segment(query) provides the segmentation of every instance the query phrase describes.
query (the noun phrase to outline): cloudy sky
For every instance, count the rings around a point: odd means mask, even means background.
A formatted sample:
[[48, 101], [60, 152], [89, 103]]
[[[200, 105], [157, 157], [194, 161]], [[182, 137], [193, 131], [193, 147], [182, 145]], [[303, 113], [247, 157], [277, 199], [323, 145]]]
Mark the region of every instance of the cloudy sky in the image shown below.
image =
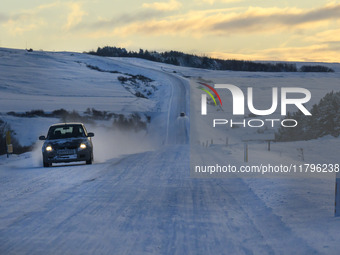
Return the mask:
[[206, 54], [213, 57], [258, 60], [316, 61], [331, 62], [340, 62], [340, 1], [314, 0], [191, 0], [184, 1], [176, 0], [77, 0], [73, 1], [55, 0], [1, 0], [0, 17], [0, 47], [17, 48], [29, 48], [53, 51], [75, 51], [79, 52], [97, 49], [98, 46], [118, 46], [133, 50], [145, 49], [158, 51], [177, 50], [200, 55]]

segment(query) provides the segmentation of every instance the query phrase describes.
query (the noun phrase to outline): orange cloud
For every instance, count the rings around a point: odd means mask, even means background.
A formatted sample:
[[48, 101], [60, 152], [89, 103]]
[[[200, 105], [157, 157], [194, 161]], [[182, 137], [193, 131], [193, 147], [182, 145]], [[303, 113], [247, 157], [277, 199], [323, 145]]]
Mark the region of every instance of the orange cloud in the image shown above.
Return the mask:
[[330, 42], [340, 42], [340, 29], [330, 29], [332, 30], [328, 30], [321, 32], [317, 33], [316, 35], [312, 37], [308, 37], [307, 40], [319, 41]]
[[175, 0], [171, 0], [168, 2], [160, 2], [148, 3], [144, 3], [142, 6], [145, 8], [149, 8], [161, 11], [169, 11], [178, 10], [182, 5], [181, 3]]
[[[33, 30], [38, 30], [48, 26], [49, 26], [51, 30], [53, 23], [54, 28], [58, 28], [62, 27], [67, 30], [73, 27], [82, 22], [82, 17], [86, 14], [81, 8], [81, 4], [77, 2], [65, 2], [58, 1], [47, 4], [40, 5], [23, 11], [8, 15], [0, 15], [0, 22], [2, 22], [2, 25], [10, 34], [15, 35], [21, 34], [25, 32], [30, 32]], [[68, 13], [66, 21], [64, 20], [65, 16], [59, 13]], [[64, 26], [61, 24], [65, 23]]]
[[68, 30], [82, 22], [82, 18], [87, 13], [83, 11], [80, 3], [70, 2], [72, 3], [68, 3], [68, 7], [70, 10], [70, 12], [67, 19], [67, 22], [64, 27], [67, 31]]
[[340, 56], [340, 52], [333, 49], [329, 45], [325, 44], [319, 45], [313, 45], [302, 47], [291, 47], [277, 48], [273, 48], [262, 50], [242, 50], [242, 53], [228, 52], [210, 52], [209, 55], [214, 58], [231, 59], [259, 60], [285, 61], [290, 61], [313, 62], [339, 62]]
[[197, 3], [207, 3], [211, 5], [212, 5], [219, 2], [220, 3], [230, 3], [241, 2], [245, 0], [196, 0]]
[[280, 9], [278, 8], [264, 8], [250, 7], [245, 11], [240, 13], [234, 12], [220, 12], [214, 13], [208, 12], [190, 12], [181, 16], [170, 16], [166, 18], [158, 20], [147, 20], [143, 22], [137, 22], [124, 25], [120, 27], [119, 31], [124, 33], [125, 35], [130, 33], [149, 34], [155, 35], [160, 34], [207, 34], [224, 35], [237, 34], [260, 33], [267, 32], [276, 33], [286, 29], [290, 30], [295, 29], [297, 30], [313, 28], [317, 26], [327, 25], [329, 21], [340, 19], [340, 4], [330, 4], [323, 7], [306, 10], [293, 8]]

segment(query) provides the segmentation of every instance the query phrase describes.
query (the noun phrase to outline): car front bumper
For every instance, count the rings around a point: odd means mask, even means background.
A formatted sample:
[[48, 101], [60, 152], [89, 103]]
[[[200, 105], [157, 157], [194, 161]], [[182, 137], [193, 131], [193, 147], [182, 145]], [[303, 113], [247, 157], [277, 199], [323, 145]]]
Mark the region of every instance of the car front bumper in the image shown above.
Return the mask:
[[69, 162], [86, 161], [92, 160], [92, 150], [87, 148], [88, 149], [77, 149], [66, 151], [68, 152], [63, 151], [59, 151], [57, 150], [49, 152], [45, 151], [43, 153], [43, 161], [46, 163], [65, 163]]

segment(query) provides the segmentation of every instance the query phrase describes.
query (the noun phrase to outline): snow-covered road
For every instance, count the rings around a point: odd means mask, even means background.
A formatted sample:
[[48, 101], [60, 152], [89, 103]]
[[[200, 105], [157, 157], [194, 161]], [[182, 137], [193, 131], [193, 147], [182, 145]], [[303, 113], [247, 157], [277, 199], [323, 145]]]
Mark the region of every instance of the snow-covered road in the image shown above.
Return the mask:
[[[250, 188], [247, 183], [239, 179], [190, 179], [188, 168], [189, 147], [185, 145], [168, 145], [157, 151], [137, 154], [120, 159], [90, 166], [82, 165], [44, 169], [38, 168], [24, 168], [8, 169], [1, 175], [0, 254], [317, 254], [317, 250], [312, 248], [277, 216]], [[14, 185], [19, 182], [22, 186]]]
[[[105, 111], [110, 106], [120, 111], [136, 109], [141, 105], [146, 112], [150, 111], [153, 118], [146, 136], [141, 141], [133, 137], [130, 147], [161, 137], [156, 146], [139, 153], [129, 153], [120, 148], [120, 156], [114, 155], [98, 161], [91, 165], [80, 164], [68, 165], [58, 165], [51, 168], [44, 168], [36, 163], [36, 151], [8, 158], [0, 156], [0, 254], [194, 254], [338, 254], [340, 221], [333, 217], [334, 180], [313, 178], [309, 179], [250, 179], [235, 178], [219, 179], [210, 178], [198, 179], [190, 177], [189, 119], [197, 129], [205, 127], [190, 117], [189, 82], [171, 69], [150, 62], [131, 59], [104, 59], [80, 54], [76, 56], [65, 54], [51, 54], [52, 58], [65, 60], [62, 65], [57, 65], [61, 71], [71, 65], [80, 74], [96, 80], [96, 103], [101, 93], [111, 89], [107, 84], [111, 81], [117, 101], [102, 102]], [[132, 98], [117, 82], [112, 82], [110, 74], [90, 71], [79, 62], [92, 64], [106, 70], [144, 74], [161, 84], [159, 94], [153, 100], [158, 102]], [[230, 148], [228, 161], [239, 162], [238, 155], [241, 150], [234, 144]], [[200, 158], [203, 163], [216, 155], [211, 148], [204, 148]], [[51, 103], [47, 105], [53, 110], [60, 106], [49, 99], [54, 89], [46, 87], [46, 97]], [[330, 144], [337, 149], [337, 140], [332, 139], [316, 142], [325, 149]], [[86, 103], [80, 96], [69, 101], [69, 109]], [[97, 133], [94, 138], [95, 146], [100, 147], [106, 137]], [[122, 146], [126, 137], [122, 137], [106, 149]], [[286, 151], [273, 145], [273, 158]], [[259, 149], [261, 145], [253, 145], [262, 158], [268, 157], [267, 152]], [[14, 89], [7, 101], [15, 106], [16, 93]], [[12, 83], [19, 86], [21, 82], [14, 79], [7, 86], [13, 88]], [[39, 128], [45, 119], [36, 119]], [[71, 84], [76, 80], [71, 71]], [[62, 77], [56, 76], [57, 82], [63, 82]], [[197, 78], [202, 70], [195, 70]], [[187, 117], [178, 117], [182, 111]], [[35, 103], [31, 100], [24, 108]], [[234, 137], [230, 137], [230, 143], [234, 142]], [[64, 87], [70, 86], [65, 80]], [[6, 77], [1, 78], [7, 83]], [[13, 58], [9, 56], [6, 62]]]
[[[252, 191], [241, 179], [190, 179], [188, 168], [189, 162], [189, 153], [187, 145], [164, 146], [161, 150], [132, 155], [125, 158], [91, 166], [81, 165], [69, 167], [57, 167], [46, 170], [37, 168], [23, 169], [9, 169], [5, 172], [7, 177], [1, 184], [0, 253], [5, 254], [223, 254], [310, 254], [317, 253], [286, 226]], [[12, 185], [16, 182], [25, 185], [21, 186]]]
[[[165, 146], [156, 151], [125, 156], [89, 166], [81, 164], [69, 165], [60, 165], [47, 169], [40, 167], [33, 161], [31, 153], [19, 156], [13, 156], [9, 159], [2, 158], [0, 177], [0, 254], [35, 254], [39, 253], [50, 254], [122, 254], [157, 253], [174, 250], [176, 243], [171, 244], [168, 240], [173, 221], [169, 207], [177, 207], [165, 184], [176, 185], [183, 174], [188, 174], [189, 158], [188, 118], [178, 118], [181, 112], [188, 114], [189, 84], [184, 79], [166, 72], [144, 68], [145, 72], [157, 77], [170, 87], [170, 93], [162, 99], [168, 106], [164, 115], [151, 124], [150, 130], [156, 130], [161, 121], [165, 128], [156, 132], [164, 135], [163, 144], [184, 144]], [[125, 70], [133, 70], [142, 68], [112, 60], [115, 66]], [[13, 163], [13, 157], [17, 159]]]

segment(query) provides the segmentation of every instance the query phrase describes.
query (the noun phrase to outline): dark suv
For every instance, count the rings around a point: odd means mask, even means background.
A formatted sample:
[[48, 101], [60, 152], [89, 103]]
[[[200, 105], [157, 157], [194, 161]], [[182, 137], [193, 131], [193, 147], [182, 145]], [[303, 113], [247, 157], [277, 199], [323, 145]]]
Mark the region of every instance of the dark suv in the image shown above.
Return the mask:
[[91, 139], [94, 135], [94, 133], [87, 133], [85, 126], [81, 123], [66, 123], [64, 124], [55, 124], [51, 126], [48, 131], [47, 137], [43, 136], [39, 136], [39, 140], [43, 140], [45, 141], [42, 147], [43, 161], [44, 167], [48, 167], [52, 166], [52, 163], [70, 162], [81, 161], [86, 161], [86, 164], [92, 164], [93, 160], [93, 145]]

